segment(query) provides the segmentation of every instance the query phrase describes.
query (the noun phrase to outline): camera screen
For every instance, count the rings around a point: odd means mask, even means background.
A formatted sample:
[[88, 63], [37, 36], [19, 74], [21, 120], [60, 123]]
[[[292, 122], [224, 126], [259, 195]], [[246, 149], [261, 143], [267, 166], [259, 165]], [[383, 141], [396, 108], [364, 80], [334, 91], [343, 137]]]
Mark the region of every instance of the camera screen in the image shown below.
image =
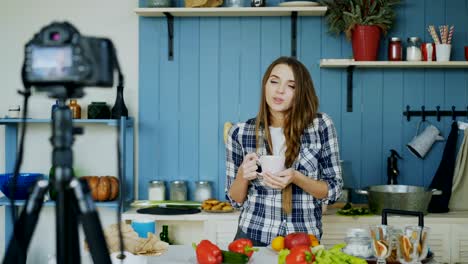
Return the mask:
[[61, 79], [70, 75], [72, 67], [72, 51], [71, 47], [44, 47], [32, 46], [32, 73], [37, 77], [47, 80], [57, 79]]

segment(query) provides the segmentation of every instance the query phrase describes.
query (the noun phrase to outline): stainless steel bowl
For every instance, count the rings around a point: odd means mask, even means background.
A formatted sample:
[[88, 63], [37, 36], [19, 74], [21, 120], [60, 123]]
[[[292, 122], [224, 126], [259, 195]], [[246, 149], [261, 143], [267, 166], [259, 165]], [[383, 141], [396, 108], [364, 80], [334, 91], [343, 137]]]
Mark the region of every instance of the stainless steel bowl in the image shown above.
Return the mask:
[[442, 192], [438, 190], [429, 190], [423, 187], [404, 185], [378, 185], [376, 186], [371, 186], [363, 190], [355, 190], [359, 194], [367, 195], [368, 199], [369, 209], [372, 213], [380, 215], [383, 208], [413, 211], [420, 211], [427, 215], [427, 209], [432, 196], [433, 195], [440, 195]]

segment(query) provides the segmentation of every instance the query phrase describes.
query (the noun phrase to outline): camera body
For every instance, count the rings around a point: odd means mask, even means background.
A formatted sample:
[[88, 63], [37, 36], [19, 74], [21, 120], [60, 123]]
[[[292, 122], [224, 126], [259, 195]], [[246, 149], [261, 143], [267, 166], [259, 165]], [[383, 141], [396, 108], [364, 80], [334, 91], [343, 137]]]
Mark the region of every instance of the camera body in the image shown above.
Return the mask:
[[74, 26], [67, 22], [54, 22], [42, 28], [25, 46], [25, 56], [22, 76], [24, 84], [41, 88], [57, 86], [63, 86], [71, 88], [88, 86], [109, 87], [113, 87], [114, 55], [115, 57], [114, 48], [111, 41], [105, 38], [88, 37], [82, 36]]

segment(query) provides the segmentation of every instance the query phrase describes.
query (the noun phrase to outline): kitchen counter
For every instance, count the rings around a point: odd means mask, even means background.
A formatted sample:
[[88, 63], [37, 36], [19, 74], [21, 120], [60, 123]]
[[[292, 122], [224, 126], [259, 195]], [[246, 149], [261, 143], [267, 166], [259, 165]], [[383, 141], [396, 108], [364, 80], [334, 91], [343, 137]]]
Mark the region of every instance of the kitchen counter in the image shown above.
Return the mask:
[[[140, 256], [132, 263], [144, 264], [159, 263], [182, 264], [197, 264], [196, 255], [195, 251], [192, 246], [186, 245], [171, 245], [167, 252], [166, 252], [160, 256], [154, 256], [148, 257], [144, 256]], [[258, 247], [259, 251], [254, 253], [251, 258], [248, 264], [263, 264], [267, 263], [274, 264], [278, 262], [277, 253], [272, 250], [265, 247]], [[432, 260], [426, 264], [436, 264], [439, 262]], [[224, 250], [228, 247], [225, 245], [220, 247], [220, 249]]]
[[[123, 213], [123, 220], [148, 219], [155, 220], [157, 233], [159, 232], [162, 225], [169, 225], [169, 236], [176, 245], [190, 245], [203, 239], [208, 239], [214, 243], [221, 245], [231, 242], [235, 235], [237, 228], [240, 211], [235, 211], [231, 213], [210, 213], [202, 212], [197, 214], [187, 215], [146, 215], [136, 213], [136, 208]], [[442, 263], [468, 263], [468, 211], [458, 211], [441, 214], [429, 214], [424, 217], [424, 221], [425, 225], [431, 228], [429, 245], [435, 254], [436, 260]], [[336, 215], [337, 208], [329, 208], [322, 218], [323, 228], [323, 235], [320, 242], [328, 248], [334, 244], [343, 243], [346, 233], [349, 228], [368, 228], [370, 225], [381, 224], [381, 216], [377, 215], [361, 216], [356, 217]], [[408, 216], [388, 215], [388, 224], [397, 227], [402, 227], [406, 225], [418, 225], [418, 217]]]
[[[132, 209], [127, 211], [123, 215], [123, 220], [131, 220], [144, 218], [147, 219], [152, 219], [156, 221], [192, 221], [223, 220], [230, 221], [239, 219], [240, 211], [236, 211], [229, 213], [213, 213], [201, 212], [196, 214], [180, 215], [156, 215], [140, 214], [135, 211], [138, 209]], [[331, 208], [323, 215], [322, 222], [325, 223], [343, 223], [358, 222], [362, 224], [377, 224], [381, 223], [381, 215], [351, 216], [342, 216], [335, 213], [339, 210], [335, 208]], [[441, 223], [440, 220], [447, 224], [466, 224], [468, 220], [468, 211], [455, 211], [453, 212], [438, 214], [429, 214], [424, 216], [424, 222], [428, 224], [433, 223]], [[417, 223], [417, 218], [413, 216], [388, 215], [388, 224], [392, 224], [393, 222], [407, 224]]]

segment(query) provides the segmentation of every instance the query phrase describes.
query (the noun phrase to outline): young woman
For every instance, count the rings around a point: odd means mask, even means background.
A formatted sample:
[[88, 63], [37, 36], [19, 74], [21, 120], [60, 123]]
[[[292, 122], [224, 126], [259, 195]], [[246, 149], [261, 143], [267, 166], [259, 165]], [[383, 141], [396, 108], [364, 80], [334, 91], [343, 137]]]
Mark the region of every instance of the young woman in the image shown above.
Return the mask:
[[[227, 175], [226, 186], [226, 195], [234, 207], [241, 208], [238, 230], [235, 239], [243, 237], [251, 239], [256, 246], [268, 246], [273, 238], [295, 232], [304, 232], [315, 235], [320, 240], [322, 233], [322, 203], [333, 203], [341, 195], [342, 183], [337, 135], [332, 121], [328, 115], [317, 112], [319, 104], [310, 74], [302, 63], [291, 57], [280, 57], [269, 66], [263, 78], [260, 107], [257, 117], [234, 125], [229, 131], [226, 144], [227, 159], [226, 164]], [[280, 155], [285, 157], [285, 170], [275, 174], [262, 172], [263, 179], [259, 179], [257, 172], [257, 163], [261, 155]]]

